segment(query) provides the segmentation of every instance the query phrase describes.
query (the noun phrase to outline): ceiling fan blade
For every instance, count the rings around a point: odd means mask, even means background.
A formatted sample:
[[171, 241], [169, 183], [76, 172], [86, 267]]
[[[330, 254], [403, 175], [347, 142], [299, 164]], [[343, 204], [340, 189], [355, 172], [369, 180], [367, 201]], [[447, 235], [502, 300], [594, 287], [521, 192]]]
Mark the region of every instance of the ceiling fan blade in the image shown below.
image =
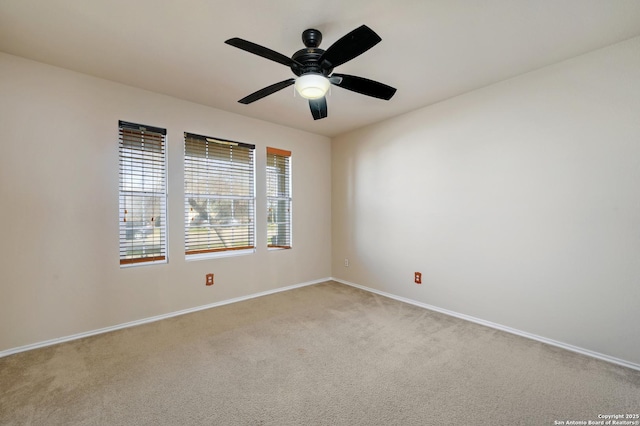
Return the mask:
[[290, 67], [295, 66], [303, 66], [300, 63], [284, 55], [272, 50], [249, 41], [238, 38], [232, 38], [225, 41], [225, 43], [243, 50]]
[[358, 56], [371, 48], [382, 40], [375, 32], [365, 25], [362, 25], [341, 38], [331, 45], [321, 56], [318, 61], [323, 69], [330, 69], [338, 66]]
[[295, 83], [294, 77], [289, 79], [285, 80], [266, 87], [255, 92], [238, 101], [240, 103], [245, 104], [249, 104], [256, 101], [285, 88]]
[[326, 99], [327, 98], [323, 97], [318, 99], [309, 99], [309, 103], [312, 115], [315, 121], [316, 120], [328, 117], [327, 116], [327, 106]]
[[393, 97], [397, 89], [379, 82], [356, 76], [341, 74], [333, 74], [330, 79], [341, 78], [341, 82], [332, 83], [336, 86], [365, 95], [381, 99], [388, 100]]

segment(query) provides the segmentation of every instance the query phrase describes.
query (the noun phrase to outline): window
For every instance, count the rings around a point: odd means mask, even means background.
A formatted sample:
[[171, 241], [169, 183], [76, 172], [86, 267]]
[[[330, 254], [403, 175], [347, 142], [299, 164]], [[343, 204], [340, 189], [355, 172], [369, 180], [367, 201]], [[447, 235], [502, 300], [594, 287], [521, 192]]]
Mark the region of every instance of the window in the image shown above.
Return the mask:
[[121, 266], [153, 262], [166, 262], [166, 201], [167, 197], [166, 184], [166, 130], [158, 128], [120, 121], [119, 126], [119, 245]]
[[267, 147], [267, 201], [268, 205], [267, 226], [268, 248], [291, 248], [292, 244], [291, 231], [291, 206], [292, 202], [291, 193], [291, 152], [283, 150]]
[[211, 256], [215, 254], [227, 254], [236, 253], [240, 250], [255, 250], [255, 218], [254, 145], [247, 144], [185, 133], [185, 254], [189, 257]]

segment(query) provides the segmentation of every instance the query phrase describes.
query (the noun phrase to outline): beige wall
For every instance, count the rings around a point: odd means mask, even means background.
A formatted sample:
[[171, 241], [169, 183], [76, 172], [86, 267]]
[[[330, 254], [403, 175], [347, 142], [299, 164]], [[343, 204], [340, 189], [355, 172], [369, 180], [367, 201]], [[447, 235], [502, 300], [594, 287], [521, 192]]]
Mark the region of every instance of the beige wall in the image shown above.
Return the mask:
[[[640, 292], [640, 123], [640, 37], [344, 135], [332, 140], [0, 53], [0, 351], [305, 282], [333, 277], [640, 364], [639, 310]], [[269, 145], [294, 151], [294, 250], [270, 252], [265, 249], [265, 228], [259, 225], [255, 255], [186, 262], [183, 255], [182, 135], [186, 131], [257, 144], [257, 204], [264, 205], [264, 148]], [[120, 269], [118, 264], [117, 123], [119, 119], [167, 128], [169, 149], [169, 264]], [[204, 273], [216, 273], [216, 286], [204, 287]], [[412, 283], [414, 270], [424, 273], [421, 287]], [[257, 208], [257, 223], [265, 223], [265, 212]]]
[[[332, 210], [333, 230], [332, 273], [336, 278], [635, 363], [640, 364], [640, 137], [640, 37], [624, 42], [335, 138], [332, 142]], [[413, 271], [423, 272], [423, 285], [413, 284]], [[345, 258], [350, 260], [349, 268], [342, 266]]]
[[[330, 142], [327, 138], [267, 123], [0, 53], [0, 351], [283, 287], [330, 277], [331, 224], [330, 211]], [[185, 131], [256, 144], [257, 198], [257, 252], [252, 255], [186, 262], [183, 253], [183, 135]], [[168, 141], [169, 264], [120, 269], [118, 256], [118, 119], [166, 128]], [[293, 151], [294, 250], [266, 251], [266, 218], [265, 173], [266, 145]], [[216, 284], [211, 288], [203, 284], [207, 272], [216, 273]]]

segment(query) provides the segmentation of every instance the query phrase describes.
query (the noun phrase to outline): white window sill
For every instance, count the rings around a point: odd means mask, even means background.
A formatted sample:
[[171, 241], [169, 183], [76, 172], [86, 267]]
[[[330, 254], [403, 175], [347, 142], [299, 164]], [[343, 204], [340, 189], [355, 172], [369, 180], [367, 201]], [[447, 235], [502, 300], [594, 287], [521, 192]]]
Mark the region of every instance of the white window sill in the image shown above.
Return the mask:
[[254, 249], [247, 249], [245, 250], [232, 250], [216, 252], [196, 254], [186, 255], [186, 261], [196, 261], [200, 260], [222, 258], [240, 256], [254, 254], [256, 250]]

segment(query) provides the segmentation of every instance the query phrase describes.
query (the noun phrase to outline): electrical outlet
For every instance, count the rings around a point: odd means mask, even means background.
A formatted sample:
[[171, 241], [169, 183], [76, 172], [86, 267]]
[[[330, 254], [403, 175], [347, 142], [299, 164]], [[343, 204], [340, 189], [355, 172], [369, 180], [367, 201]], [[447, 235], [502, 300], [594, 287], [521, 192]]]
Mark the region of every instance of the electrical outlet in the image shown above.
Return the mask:
[[349, 259], [345, 258], [344, 261], [344, 265], [345, 267], [349, 267]]
[[415, 272], [414, 275], [414, 282], [417, 284], [421, 284], [422, 282], [422, 276], [421, 272]]
[[214, 275], [213, 273], [209, 273], [207, 274], [206, 275], [206, 286], [210, 286], [214, 284]]

